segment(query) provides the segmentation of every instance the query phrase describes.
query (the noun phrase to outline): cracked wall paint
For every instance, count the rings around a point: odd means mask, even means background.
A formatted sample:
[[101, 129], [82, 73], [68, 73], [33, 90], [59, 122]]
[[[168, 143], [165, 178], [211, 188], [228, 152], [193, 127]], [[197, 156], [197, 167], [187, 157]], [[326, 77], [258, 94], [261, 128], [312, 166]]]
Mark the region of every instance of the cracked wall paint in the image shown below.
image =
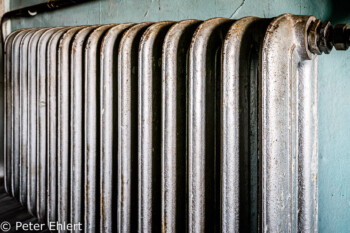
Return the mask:
[[239, 8], [236, 8], [230, 17], [231, 18], [233, 18], [237, 12], [241, 9], [244, 4], [246, 0], [241, 1], [243, 2], [237, 7]]

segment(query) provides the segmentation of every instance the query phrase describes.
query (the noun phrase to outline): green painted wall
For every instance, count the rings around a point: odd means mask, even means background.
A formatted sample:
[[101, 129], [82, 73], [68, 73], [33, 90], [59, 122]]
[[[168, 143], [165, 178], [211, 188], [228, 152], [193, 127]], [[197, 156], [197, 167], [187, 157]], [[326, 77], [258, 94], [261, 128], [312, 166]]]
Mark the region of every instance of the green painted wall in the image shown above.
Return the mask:
[[[12, 20], [12, 28], [71, 25], [115, 23], [120, 22], [135, 22], [169, 20], [179, 20], [192, 18], [205, 19], [216, 17], [226, 17], [237, 18], [248, 16], [273, 17], [283, 13], [304, 14], [311, 14], [323, 20], [329, 19], [334, 23], [350, 23], [350, 5], [348, 0], [236, 0], [123, 0], [97, 0], [84, 5], [58, 11], [49, 14], [45, 14], [24, 20]], [[319, 176], [319, 231], [337, 233], [350, 231], [350, 122], [350, 52], [339, 52], [333, 51], [329, 56], [320, 56], [319, 63]], [[22, 7], [43, 2], [43, 0], [11, 0], [11, 9]]]
[[[310, 0], [306, 1], [294, 0], [96, 0], [84, 5], [62, 10], [53, 14], [45, 14], [26, 21], [20, 20], [13, 24], [15, 28], [27, 26], [51, 26], [91, 24], [100, 24], [122, 22], [134, 22], [190, 19], [190, 18], [201, 19], [206, 19], [214, 17], [224, 17], [239, 18], [245, 16], [251, 15], [263, 17], [273, 17], [282, 13], [309, 14], [313, 13], [322, 18], [327, 18], [330, 14], [328, 0]], [[26, 6], [43, 2], [43, 0], [10, 0], [12, 9]]]
[[[350, 126], [349, 122], [350, 118], [350, 52], [334, 51], [329, 55], [323, 56], [319, 61], [319, 174], [318, 178], [319, 186], [319, 224], [320, 232], [330, 232], [334, 233], [343, 232], [350, 232]], [[348, 16], [339, 20], [334, 17], [333, 23], [345, 23], [350, 24], [350, 13]], [[347, 9], [350, 9], [349, 5]]]

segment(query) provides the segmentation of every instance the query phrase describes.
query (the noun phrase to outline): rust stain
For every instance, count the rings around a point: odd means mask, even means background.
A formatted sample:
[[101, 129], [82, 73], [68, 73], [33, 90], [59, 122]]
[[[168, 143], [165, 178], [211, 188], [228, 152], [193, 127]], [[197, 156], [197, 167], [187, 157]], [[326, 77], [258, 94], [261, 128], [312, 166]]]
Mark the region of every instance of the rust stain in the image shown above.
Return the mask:
[[124, 176], [125, 175], [121, 174], [121, 183], [122, 181], [121, 190], [121, 199], [123, 203], [125, 198], [124, 195]]
[[166, 222], [165, 218], [162, 218], [162, 227], [161, 225], [162, 229], [162, 233], [165, 233], [166, 231]]
[[107, 39], [106, 39], [108, 35], [107, 33], [107, 36], [103, 37], [100, 48], [100, 55], [103, 56], [103, 52], [105, 45]]
[[101, 213], [100, 213], [103, 220], [104, 218], [104, 199], [102, 194], [101, 196], [100, 202], [101, 206]]
[[87, 195], [88, 192], [89, 182], [88, 180], [85, 186], [85, 200], [89, 199], [88, 198], [88, 193]]

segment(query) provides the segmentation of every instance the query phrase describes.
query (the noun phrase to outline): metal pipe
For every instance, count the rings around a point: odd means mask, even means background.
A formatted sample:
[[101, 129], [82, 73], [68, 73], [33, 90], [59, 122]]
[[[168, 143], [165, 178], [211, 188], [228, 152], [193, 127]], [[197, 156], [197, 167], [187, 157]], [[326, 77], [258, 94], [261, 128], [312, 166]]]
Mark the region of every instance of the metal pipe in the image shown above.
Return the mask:
[[3, 26], [6, 21], [11, 18], [20, 17], [30, 17], [35, 16], [39, 13], [41, 13], [55, 10], [57, 9], [66, 7], [83, 3], [90, 1], [95, 1], [93, 0], [49, 0], [46, 2], [42, 3], [10, 11], [9, 11], [2, 15], [0, 22], [1, 35], [1, 39], [2, 45], [3, 47], [4, 42], [4, 38], [5, 38]]

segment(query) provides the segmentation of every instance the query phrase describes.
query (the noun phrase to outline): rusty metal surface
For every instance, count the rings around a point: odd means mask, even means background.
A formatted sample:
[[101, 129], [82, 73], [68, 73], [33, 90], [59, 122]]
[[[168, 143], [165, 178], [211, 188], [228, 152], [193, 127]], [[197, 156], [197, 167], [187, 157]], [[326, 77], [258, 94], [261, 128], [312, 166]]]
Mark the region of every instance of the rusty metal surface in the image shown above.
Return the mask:
[[28, 60], [28, 102], [29, 100], [28, 109], [28, 123], [29, 121], [28, 130], [29, 139], [28, 154], [28, 179], [27, 186], [28, 184], [27, 193], [27, 208], [31, 214], [36, 214], [37, 196], [37, 168], [38, 142], [37, 137], [38, 129], [37, 124], [38, 114], [37, 109], [38, 105], [37, 104], [38, 86], [37, 82], [38, 76], [38, 67], [36, 63], [38, 42], [41, 36], [47, 29], [38, 29], [32, 36], [29, 43]]
[[338, 24], [333, 27], [329, 21], [324, 21], [323, 23], [320, 19], [316, 19], [311, 22], [311, 24], [308, 29], [307, 36], [308, 49], [315, 54], [320, 55], [324, 52], [325, 54], [329, 54], [333, 47], [337, 50], [347, 50], [350, 45], [350, 27], [346, 24]]
[[182, 207], [186, 205], [186, 200], [187, 190], [183, 189], [186, 185], [186, 97], [187, 87], [186, 68], [188, 64], [186, 57], [188, 53], [193, 34], [201, 21], [195, 20], [186, 20], [173, 25], [169, 30], [164, 40], [162, 56], [162, 138], [161, 158], [162, 160], [161, 175], [162, 211], [161, 220], [162, 232], [184, 232], [186, 229], [186, 208]]
[[15, 32], [8, 36], [5, 47], [5, 189], [43, 222], [83, 223], [85, 232], [269, 232], [317, 231], [317, 57], [308, 50], [308, 42], [316, 39], [306, 35], [315, 18], [311, 16], [297, 16], [286, 14], [273, 19], [245, 18], [236, 21], [224, 18], [216, 18], [205, 21], [189, 20], [178, 22], [169, 22], [27, 29]]
[[137, 232], [137, 215], [138, 211], [137, 207], [138, 197], [137, 191], [138, 178], [137, 169], [138, 163], [137, 158], [138, 146], [137, 127], [138, 129], [137, 114], [137, 103], [138, 65], [138, 56], [139, 42], [142, 35], [147, 28], [152, 23], [142, 23], [134, 26], [126, 31], [121, 39], [118, 51], [118, 62], [119, 66], [118, 71], [117, 85], [118, 89], [118, 139], [117, 180], [118, 184], [117, 195], [117, 230], [120, 232]]
[[48, 176], [47, 183], [47, 223], [57, 221], [57, 178], [57, 120], [57, 87], [58, 69], [57, 65], [58, 61], [58, 44], [61, 37], [69, 28], [63, 28], [54, 33], [48, 43], [47, 54], [47, 69], [48, 73], [47, 88], [47, 113], [48, 129], [47, 135], [48, 146], [47, 167], [48, 171], [47, 176]]
[[[37, 120], [38, 124], [37, 128], [38, 136], [38, 141], [37, 164], [38, 169], [37, 172], [37, 205], [36, 210], [39, 221], [44, 222], [46, 218], [47, 190], [46, 179], [47, 181], [47, 158], [47, 102], [47, 66], [46, 62], [47, 50], [47, 46], [50, 39], [53, 34], [61, 28], [52, 28], [46, 30], [41, 36], [38, 42], [38, 71], [37, 88], [38, 86], [37, 95], [37, 108], [38, 116]], [[26, 156], [22, 154], [23, 157]]]
[[28, 30], [25, 30], [18, 33], [15, 37], [13, 41], [12, 60], [12, 64], [11, 68], [12, 70], [11, 85], [12, 97], [11, 95], [12, 103], [11, 107], [12, 115], [12, 124], [11, 128], [12, 132], [12, 154], [11, 165], [12, 169], [11, 174], [11, 185], [12, 189], [11, 192], [14, 197], [18, 197], [19, 193], [19, 182], [20, 170], [18, 165], [20, 164], [20, 46], [22, 38], [28, 33]]
[[20, 180], [19, 195], [19, 199], [22, 205], [25, 205], [27, 198], [27, 183], [28, 151], [28, 82], [27, 78], [28, 68], [28, 49], [29, 41], [34, 32], [35, 31], [29, 31], [23, 38], [21, 42], [20, 55], [20, 103], [21, 109], [20, 118], [20, 132], [21, 130], [20, 139], [20, 153], [21, 157], [20, 162], [21, 166], [20, 167]]
[[13, 155], [12, 150], [12, 102], [12, 71], [11, 66], [12, 68], [12, 44], [14, 39], [21, 30], [12, 33], [7, 37], [5, 42], [4, 61], [5, 72], [4, 73], [4, 84], [5, 88], [4, 93], [6, 101], [5, 100], [4, 111], [5, 116], [4, 119], [4, 130], [5, 136], [4, 138], [5, 142], [4, 153], [4, 157], [5, 161], [4, 162], [5, 166], [4, 181], [5, 190], [9, 193], [12, 192], [12, 159]]
[[197, 29], [193, 37], [190, 48], [189, 61], [189, 91], [188, 100], [189, 104], [188, 111], [188, 182], [189, 189], [188, 200], [189, 205], [188, 210], [188, 228], [189, 232], [197, 232], [212, 231], [216, 228], [220, 217], [218, 203], [220, 203], [218, 194], [219, 190], [219, 180], [217, 174], [219, 156], [218, 149], [219, 137], [215, 136], [219, 132], [220, 114], [217, 106], [217, 102], [220, 97], [217, 90], [220, 86], [220, 70], [217, 66], [216, 59], [221, 59], [216, 57], [221, 48], [223, 38], [233, 21], [225, 18], [216, 18], [203, 22]]
[[317, 108], [318, 96], [317, 87], [318, 83], [317, 79], [318, 61], [316, 56], [311, 60], [304, 61], [300, 64], [302, 72], [300, 73], [299, 98], [303, 99], [303, 104], [299, 110], [299, 138], [304, 140], [299, 140], [300, 144], [298, 163], [299, 163], [299, 201], [298, 231], [317, 231], [318, 227], [318, 196], [317, 189], [318, 167], [318, 154], [317, 150], [318, 132], [318, 115]]
[[[72, 43], [72, 48], [70, 52], [71, 62], [70, 75], [71, 73], [70, 84], [71, 101], [70, 110], [71, 111], [70, 118], [71, 125], [70, 138], [71, 143], [70, 146], [70, 163], [71, 161], [70, 174], [70, 223], [76, 224], [83, 221], [83, 215], [82, 210], [84, 198], [84, 191], [83, 187], [84, 179], [82, 175], [84, 170], [83, 163], [83, 120], [83, 94], [84, 86], [83, 88], [84, 66], [83, 62], [84, 56], [84, 44], [90, 33], [98, 26], [92, 26], [81, 29], [77, 32]], [[77, 228], [74, 232], [78, 232]]]
[[[261, 81], [261, 102], [259, 108], [261, 112], [261, 124], [262, 192], [262, 216], [261, 231], [271, 231], [296, 232], [299, 228], [308, 231], [314, 231], [318, 226], [313, 224], [316, 220], [314, 212], [317, 212], [317, 199], [315, 199], [315, 188], [304, 189], [308, 186], [314, 186], [315, 179], [305, 174], [312, 173], [312, 169], [316, 166], [313, 158], [317, 157], [316, 144], [310, 149], [307, 144], [316, 142], [315, 137], [306, 135], [307, 131], [316, 132], [317, 128], [315, 124], [306, 125], [305, 122], [312, 118], [317, 119], [317, 113], [311, 108], [306, 119], [299, 106], [304, 103], [303, 96], [313, 96], [317, 88], [314, 84], [313, 76], [318, 74], [309, 71], [312, 66], [308, 65], [313, 57], [307, 49], [306, 31], [309, 25], [315, 18], [310, 16], [298, 17], [287, 14], [273, 20], [268, 27], [263, 44]], [[299, 93], [298, 88], [309, 84], [314, 87], [307, 93]], [[299, 211], [303, 215], [300, 219]]]
[[138, 232], [150, 232], [159, 230], [161, 213], [160, 210], [161, 189], [160, 175], [161, 161], [160, 155], [161, 135], [160, 127], [161, 101], [161, 59], [162, 47], [157, 45], [162, 45], [166, 34], [173, 22], [160, 22], [150, 26], [143, 35], [140, 42], [138, 66], [139, 66], [138, 93], [138, 141], [139, 145], [138, 156], [139, 190], [138, 188]]
[[100, 105], [98, 100], [99, 92], [99, 88], [100, 56], [99, 58], [100, 50], [100, 44], [102, 41], [104, 34], [114, 25], [105, 25], [97, 28], [91, 33], [86, 43], [85, 52], [85, 74], [84, 81], [85, 85], [84, 94], [84, 104], [85, 108], [84, 111], [85, 133], [84, 138], [85, 174], [85, 180], [84, 185], [85, 189], [84, 210], [84, 232], [94, 232], [97, 230], [96, 225], [96, 218], [100, 213], [99, 205], [97, 205], [98, 201], [99, 188], [98, 184], [99, 176], [97, 165], [100, 163], [99, 140], [99, 110]]
[[259, 140], [258, 135], [258, 128], [259, 124], [258, 115], [259, 91], [259, 74], [258, 65], [260, 61], [261, 49], [261, 42], [267, 27], [271, 20], [252, 17], [247, 17], [234, 22], [228, 32], [225, 38], [222, 51], [222, 63], [221, 98], [220, 102], [221, 112], [221, 190], [221, 226], [224, 232], [240, 231], [247, 232], [258, 232], [259, 188], [259, 183], [260, 175], [255, 171], [259, 171], [258, 144]]
[[[101, 47], [100, 64], [101, 68], [100, 75], [100, 119], [100, 154], [101, 158], [100, 173], [100, 232], [112, 232], [113, 220], [112, 211], [113, 213], [113, 207], [117, 206], [113, 202], [113, 178], [117, 173], [112, 174], [114, 169], [112, 164], [116, 164], [114, 159], [117, 159], [113, 155], [117, 154], [118, 137], [117, 130], [118, 123], [117, 116], [117, 83], [117, 79], [118, 69], [114, 68], [115, 63], [117, 63], [118, 46], [123, 33], [126, 30], [134, 24], [121, 24], [111, 27], [105, 35]], [[129, 216], [125, 216], [126, 219]]]
[[[67, 30], [62, 36], [59, 43], [58, 56], [58, 65], [57, 88], [57, 96], [58, 126], [57, 124], [58, 134], [57, 153], [58, 175], [57, 186], [58, 184], [57, 201], [58, 201], [57, 212], [59, 222], [69, 222], [69, 193], [69, 143], [69, 105], [70, 97], [69, 93], [70, 73], [70, 49], [71, 41], [74, 36], [80, 29], [85, 28], [82, 26], [80, 27], [74, 27]], [[63, 230], [59, 232], [67, 232]]]

